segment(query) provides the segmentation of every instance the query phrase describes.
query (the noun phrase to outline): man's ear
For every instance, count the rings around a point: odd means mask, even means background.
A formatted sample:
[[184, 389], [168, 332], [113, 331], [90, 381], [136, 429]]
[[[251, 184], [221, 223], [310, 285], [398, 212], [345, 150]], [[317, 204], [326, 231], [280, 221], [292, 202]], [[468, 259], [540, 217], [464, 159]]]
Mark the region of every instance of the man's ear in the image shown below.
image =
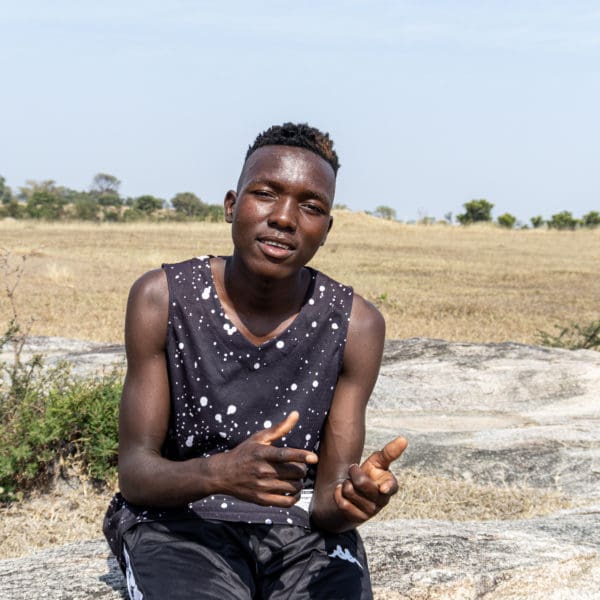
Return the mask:
[[333, 225], [333, 216], [330, 215], [329, 220], [327, 231], [324, 236], [320, 244], [322, 246], [325, 244], [327, 237]]
[[235, 191], [229, 190], [226, 194], [224, 201], [224, 205], [225, 221], [228, 223], [232, 223], [233, 219], [233, 213], [235, 204], [237, 199], [237, 195]]

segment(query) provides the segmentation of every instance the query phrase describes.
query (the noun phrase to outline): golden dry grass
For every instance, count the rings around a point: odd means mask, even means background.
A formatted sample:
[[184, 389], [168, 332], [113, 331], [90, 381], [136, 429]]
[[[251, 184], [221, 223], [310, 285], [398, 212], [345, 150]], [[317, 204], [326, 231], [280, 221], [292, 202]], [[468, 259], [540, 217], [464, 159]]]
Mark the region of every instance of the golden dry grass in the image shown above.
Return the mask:
[[457, 521], [522, 519], [551, 514], [570, 506], [570, 502], [557, 490], [549, 490], [517, 485], [507, 486], [484, 485], [433, 475], [428, 475], [409, 469], [402, 470], [399, 465], [393, 468], [399, 484], [399, 491], [391, 500], [388, 506], [377, 516], [377, 520], [402, 519], [432, 519]]
[[[389, 339], [422, 336], [458, 341], [488, 342], [499, 341], [535, 342], [537, 330], [553, 331], [556, 324], [585, 323], [598, 319], [600, 290], [600, 229], [569, 232], [540, 230], [510, 231], [491, 226], [456, 227], [444, 226], [411, 226], [341, 210], [335, 212], [335, 224], [329, 239], [312, 264], [351, 286], [378, 306], [387, 319]], [[165, 262], [177, 261], [199, 254], [228, 254], [231, 249], [228, 225], [215, 223], [123, 224], [44, 223], [6, 220], [0, 223], [0, 246], [16, 257], [29, 252], [25, 274], [16, 293], [21, 319], [35, 318], [32, 335], [54, 335], [113, 342], [122, 342], [123, 315], [129, 286], [140, 274]], [[0, 327], [8, 320], [9, 308], [6, 298], [0, 295]]]
[[72, 542], [102, 538], [102, 521], [112, 494], [108, 491], [99, 492], [91, 487], [84, 478], [78, 478], [70, 483], [63, 482], [49, 493], [35, 492], [25, 501], [0, 507], [0, 559], [22, 556], [39, 549]]
[[[598, 319], [600, 231], [508, 231], [490, 227], [409, 226], [344, 211], [336, 211], [334, 230], [312, 264], [347, 284], [379, 306], [387, 319], [389, 339], [422, 336], [473, 342], [508, 341], [535, 342], [537, 329], [552, 330], [555, 324], [585, 323]], [[9, 251], [14, 260], [27, 253], [26, 271], [17, 288], [16, 301], [22, 323], [33, 317], [32, 335], [53, 335], [121, 343], [125, 303], [129, 287], [138, 275], [165, 262], [177, 261], [199, 254], [228, 254], [231, 249], [228, 225], [209, 223], [165, 224], [101, 224], [16, 222], [0, 220], [0, 248]], [[380, 518], [506, 519], [548, 514], [566, 506], [566, 500], [557, 492], [524, 488], [499, 488], [465, 483], [408, 471], [399, 471], [400, 491]], [[102, 516], [111, 493], [95, 493], [83, 480], [80, 486], [32, 496], [28, 501], [0, 509], [0, 558], [25, 554], [36, 548], [99, 536]], [[10, 303], [0, 290], [0, 332], [5, 330], [10, 313]]]

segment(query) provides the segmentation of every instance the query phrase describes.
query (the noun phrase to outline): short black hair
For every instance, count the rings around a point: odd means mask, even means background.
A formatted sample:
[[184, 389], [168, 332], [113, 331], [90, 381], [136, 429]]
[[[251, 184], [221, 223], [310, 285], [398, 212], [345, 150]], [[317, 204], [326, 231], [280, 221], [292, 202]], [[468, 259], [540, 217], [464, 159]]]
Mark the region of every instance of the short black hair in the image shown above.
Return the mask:
[[249, 147], [245, 158], [245, 162], [249, 158], [251, 154], [259, 148], [269, 145], [285, 145], [303, 148], [313, 152], [329, 163], [336, 175], [340, 165], [337, 154], [333, 147], [334, 143], [329, 136], [328, 131], [324, 133], [318, 129], [310, 126], [306, 123], [297, 123], [287, 122], [282, 125], [274, 125], [258, 135], [253, 144]]

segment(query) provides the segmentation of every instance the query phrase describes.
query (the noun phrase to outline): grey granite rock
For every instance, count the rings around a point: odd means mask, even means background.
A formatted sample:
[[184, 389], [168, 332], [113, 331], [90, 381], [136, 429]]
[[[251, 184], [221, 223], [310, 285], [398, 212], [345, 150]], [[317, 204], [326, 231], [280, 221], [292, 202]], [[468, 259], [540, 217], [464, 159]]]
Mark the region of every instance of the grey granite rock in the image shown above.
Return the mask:
[[[542, 517], [523, 520], [458, 522], [423, 520], [394, 520], [368, 523], [360, 528], [368, 551], [376, 599], [555, 599], [600, 599], [600, 353], [542, 348], [517, 344], [459, 344], [437, 340], [415, 339], [387, 342], [381, 374], [368, 411], [367, 451], [374, 449], [395, 435], [403, 434], [411, 440], [401, 464], [424, 473], [494, 485], [512, 483], [562, 491], [577, 508]], [[97, 540], [38, 551], [23, 558], [0, 561], [0, 599], [123, 599], [124, 581], [103, 540]], [[81, 357], [81, 370], [96, 370], [123, 363], [122, 347], [106, 350], [96, 345], [81, 346], [64, 344], [62, 356]]]

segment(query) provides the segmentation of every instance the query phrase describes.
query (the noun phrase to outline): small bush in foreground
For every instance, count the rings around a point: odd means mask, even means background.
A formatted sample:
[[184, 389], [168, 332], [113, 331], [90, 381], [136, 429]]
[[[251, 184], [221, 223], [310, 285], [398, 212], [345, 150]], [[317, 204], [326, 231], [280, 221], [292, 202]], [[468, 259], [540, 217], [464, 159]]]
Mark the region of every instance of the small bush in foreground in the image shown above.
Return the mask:
[[600, 350], [600, 319], [587, 325], [581, 325], [573, 322], [570, 326], [562, 328], [556, 336], [543, 331], [538, 331], [538, 338], [541, 344], [545, 346], [555, 347], [569, 349], [596, 349]]
[[[116, 473], [118, 438], [118, 405], [122, 387], [120, 377], [116, 372], [98, 379], [78, 381], [70, 378], [67, 366], [61, 365], [45, 374], [18, 399], [12, 398], [10, 410], [5, 410], [0, 425], [0, 501], [8, 501], [19, 497], [24, 491], [45, 486], [76, 462], [90, 478], [100, 482], [107, 482], [114, 478]], [[3, 393], [0, 400], [3, 404], [9, 400]]]

